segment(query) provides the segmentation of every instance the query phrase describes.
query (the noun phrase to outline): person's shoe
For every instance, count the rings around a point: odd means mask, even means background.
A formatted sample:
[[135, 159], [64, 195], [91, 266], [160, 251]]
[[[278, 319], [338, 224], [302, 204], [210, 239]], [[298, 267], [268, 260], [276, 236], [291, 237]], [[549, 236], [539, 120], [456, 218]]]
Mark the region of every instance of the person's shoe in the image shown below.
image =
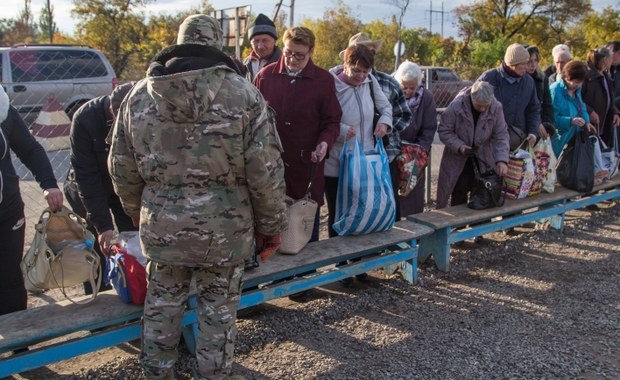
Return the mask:
[[339, 281], [340, 284], [345, 287], [351, 287], [353, 284], [353, 278], [351, 277], [350, 277], [340, 280]]
[[509, 236], [517, 236], [521, 234], [522, 233], [516, 230], [512, 227], [505, 230], [504, 231], [505, 234]]
[[482, 244], [486, 241], [485, 240], [483, 236], [476, 236], [474, 239], [474, 243], [478, 244]]
[[28, 347], [21, 347], [23, 348], [16, 349], [12, 351], [13, 355], [21, 354], [22, 353], [30, 351]]
[[363, 281], [367, 280], [368, 276], [368, 274], [366, 273], [363, 273], [355, 275], [355, 278], [361, 281]]
[[593, 204], [589, 205], [585, 207], [587, 210], [594, 211], [599, 211], [602, 209], [596, 204]]
[[251, 306], [243, 309], [237, 310], [237, 318], [243, 319], [250, 318], [257, 315], [260, 309], [259, 310], [259, 305], [254, 305], [256, 306]]
[[302, 302], [307, 300], [309, 295], [310, 295], [310, 289], [302, 291], [295, 293], [294, 293], [288, 296], [289, 300], [297, 302]]

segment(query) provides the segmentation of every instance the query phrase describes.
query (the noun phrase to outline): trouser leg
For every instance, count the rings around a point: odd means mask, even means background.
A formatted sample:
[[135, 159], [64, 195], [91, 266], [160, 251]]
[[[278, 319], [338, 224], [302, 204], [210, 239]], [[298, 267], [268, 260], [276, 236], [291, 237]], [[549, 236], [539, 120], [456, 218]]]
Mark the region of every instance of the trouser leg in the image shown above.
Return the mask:
[[196, 338], [196, 351], [199, 379], [223, 379], [230, 375], [232, 367], [234, 350], [234, 344], [237, 333], [236, 324], [236, 316], [240, 298], [240, 289], [244, 268], [243, 264], [235, 266], [226, 267], [196, 268], [195, 273], [198, 298], [198, 311], [199, 332]]
[[182, 333], [181, 325], [188, 297], [188, 292], [193, 268], [178, 266], [174, 266], [152, 262], [149, 271], [149, 280], [147, 294], [144, 307], [144, 315], [142, 337], [142, 349], [140, 360], [148, 380], [163, 379], [174, 379], [173, 367], [178, 357], [177, 347]]
[[24, 286], [24, 282], [20, 264], [23, 256], [25, 228], [25, 219], [23, 210], [5, 221], [0, 223], [0, 235], [3, 241], [0, 245], [0, 315], [26, 309], [27, 305], [27, 294]]
[[474, 176], [475, 178], [473, 167], [473, 160], [469, 157], [462, 171], [452, 192], [451, 197], [451, 206], [454, 206], [462, 204], [466, 204], [468, 201], [468, 195], [473, 187], [475, 181]]
[[336, 206], [338, 186], [338, 177], [331, 177], [325, 176], [325, 193], [326, 201], [328, 208], [328, 236], [333, 237], [338, 235], [333, 228], [333, 225], [335, 221]]

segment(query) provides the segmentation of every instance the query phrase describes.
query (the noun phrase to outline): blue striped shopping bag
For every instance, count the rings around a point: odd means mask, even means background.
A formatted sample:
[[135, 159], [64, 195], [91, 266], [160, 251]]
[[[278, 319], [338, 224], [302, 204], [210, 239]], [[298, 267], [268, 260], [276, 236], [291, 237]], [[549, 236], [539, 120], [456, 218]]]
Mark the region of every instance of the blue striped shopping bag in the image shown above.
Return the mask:
[[340, 235], [357, 235], [388, 230], [395, 224], [395, 202], [393, 192], [388, 158], [381, 140], [376, 138], [374, 149], [365, 153], [357, 138], [351, 138], [345, 142], [340, 159], [340, 167], [335, 220], [333, 228]]

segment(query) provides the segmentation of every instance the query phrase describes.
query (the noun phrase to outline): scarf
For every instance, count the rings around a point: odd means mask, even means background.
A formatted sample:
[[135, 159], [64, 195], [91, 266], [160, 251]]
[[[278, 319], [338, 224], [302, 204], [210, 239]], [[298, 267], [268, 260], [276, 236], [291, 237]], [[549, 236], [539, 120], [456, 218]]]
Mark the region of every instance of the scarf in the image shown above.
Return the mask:
[[407, 100], [407, 104], [411, 111], [413, 115], [416, 115], [416, 113], [421, 103], [423, 92], [424, 94], [424, 88], [423, 86], [419, 86], [414, 94], [408, 99]]

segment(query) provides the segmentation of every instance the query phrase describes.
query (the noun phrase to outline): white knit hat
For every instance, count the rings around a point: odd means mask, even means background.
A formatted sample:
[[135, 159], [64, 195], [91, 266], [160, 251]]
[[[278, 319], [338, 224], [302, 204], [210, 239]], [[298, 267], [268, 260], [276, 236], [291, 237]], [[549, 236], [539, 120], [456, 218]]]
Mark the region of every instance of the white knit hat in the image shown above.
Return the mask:
[[520, 64], [526, 63], [530, 60], [530, 55], [527, 50], [522, 44], [514, 43], [507, 48], [504, 58], [504, 62], [509, 66], [516, 66]]

